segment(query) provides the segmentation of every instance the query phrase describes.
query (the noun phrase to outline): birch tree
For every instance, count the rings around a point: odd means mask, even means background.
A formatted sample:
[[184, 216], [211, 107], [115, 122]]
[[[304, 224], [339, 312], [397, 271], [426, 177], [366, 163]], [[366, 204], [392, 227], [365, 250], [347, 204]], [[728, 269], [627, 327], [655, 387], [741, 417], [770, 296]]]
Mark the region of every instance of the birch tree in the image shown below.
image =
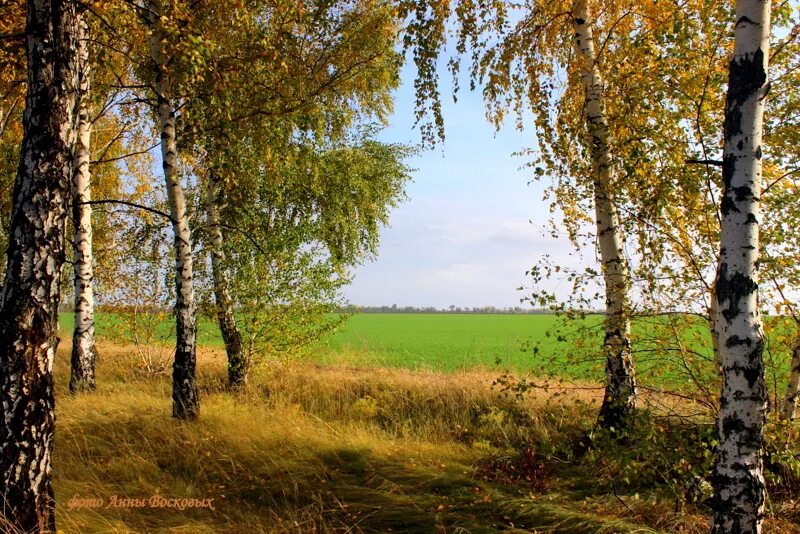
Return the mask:
[[590, 138], [590, 151], [598, 249], [600, 254], [606, 297], [606, 309], [604, 347], [606, 359], [606, 382], [605, 395], [600, 411], [600, 423], [607, 428], [619, 429], [623, 427], [630, 412], [634, 407], [636, 395], [636, 386], [631, 348], [629, 303], [630, 285], [628, 264], [624, 248], [625, 243], [617, 209], [612, 194], [614, 186], [613, 167], [608, 138], [610, 134], [609, 127], [605, 114], [603, 91], [604, 83], [597, 65], [590, 16], [586, 0], [576, 0], [572, 6], [572, 17], [576, 43], [576, 52], [580, 58], [580, 76], [585, 92], [584, 113]]
[[95, 389], [95, 368], [97, 353], [95, 342], [93, 266], [92, 231], [91, 180], [90, 170], [92, 121], [91, 112], [91, 67], [89, 49], [90, 36], [88, 23], [84, 20], [81, 25], [81, 32], [78, 39], [78, 49], [79, 73], [77, 135], [73, 153], [72, 202], [73, 236], [72, 235], [74, 290], [74, 326], [71, 363], [70, 391], [75, 392]]
[[[396, 40], [395, 18], [389, 2], [308, 2], [301, 3], [267, 2], [244, 9], [233, 7], [210, 10], [202, 35], [206, 45], [214, 49], [195, 98], [188, 101], [182, 113], [198, 139], [190, 144], [199, 147], [197, 174], [205, 180], [206, 243], [209, 249], [216, 314], [228, 357], [229, 386], [236, 389], [246, 383], [251, 360], [234, 310], [243, 304], [232, 296], [231, 279], [240, 264], [228, 261], [223, 241], [236, 240], [240, 247], [250, 248], [254, 243], [228, 234], [243, 219], [230, 215], [239, 211], [258, 213], [226, 201], [249, 186], [253, 199], [265, 186], [280, 191], [262, 224], [294, 234], [303, 233], [307, 242], [328, 237], [309, 234], [307, 217], [326, 218], [311, 202], [288, 207], [283, 199], [294, 198], [291, 187], [300, 187], [294, 177], [281, 174], [296, 172], [276, 162], [284, 159], [315, 175], [320, 164], [320, 146], [344, 138], [357, 121], [384, 120], [391, 105], [390, 90], [397, 85], [399, 62], [394, 47]], [[282, 234], [256, 254], [281, 256], [290, 275], [273, 277], [277, 288], [264, 289], [264, 296], [292, 299], [291, 286], [276, 281], [295, 279], [298, 263], [299, 243]], [[294, 227], [269, 218], [285, 209], [301, 222]], [[209, 22], [220, 15], [236, 20], [236, 30], [215, 27]], [[353, 197], [335, 197], [347, 206], [364, 208], [364, 204]], [[324, 286], [327, 278], [318, 270], [306, 273]], [[345, 172], [327, 176], [332, 184], [345, 180]], [[347, 251], [349, 262], [357, 255], [360, 244]], [[375, 202], [375, 213], [385, 208], [385, 202]], [[392, 198], [396, 191], [394, 187], [387, 189], [386, 199]], [[288, 247], [279, 251], [275, 244], [282, 241]], [[362, 220], [352, 220], [353, 226], [361, 228]], [[252, 229], [249, 235], [260, 235], [259, 229]], [[270, 261], [250, 259], [266, 266]], [[362, 229], [372, 237], [374, 229]], [[255, 309], [245, 312], [252, 318]]]
[[[181, 96], [179, 90], [190, 83], [191, 62], [183, 62], [186, 51], [186, 34], [191, 32], [191, 17], [186, 14], [189, 7], [180, 2], [170, 2], [165, 8], [159, 0], [153, 0], [141, 3], [133, 1], [123, 3], [124, 8], [115, 15], [128, 26], [129, 34], [124, 37], [129, 68], [135, 73], [136, 78], [131, 87], [133, 100], [151, 105], [158, 133], [163, 177], [169, 214], [164, 214], [155, 208], [144, 208], [163, 214], [171, 223], [174, 260], [175, 304], [173, 309], [176, 322], [176, 346], [173, 362], [172, 384], [173, 418], [190, 420], [199, 416], [199, 401], [195, 377], [196, 361], [196, 305], [194, 291], [192, 241], [187, 203], [181, 179], [178, 154], [177, 102]], [[144, 89], [152, 90], [152, 94], [144, 93]], [[121, 84], [124, 77], [118, 75]]]
[[[288, 137], [281, 141], [275, 138], [242, 139], [235, 145], [238, 158], [226, 151], [216, 152], [216, 165], [224, 179], [216, 182], [216, 198], [207, 199], [204, 240], [211, 256], [211, 271], [217, 318], [228, 308], [236, 325], [227, 332], [239, 335], [236, 358], [228, 351], [229, 386], [237, 389], [245, 384], [255, 357], [284, 357], [306, 349], [320, 336], [340, 322], [329, 317], [339, 303], [338, 290], [349, 281], [348, 268], [375, 253], [380, 226], [387, 223], [389, 210], [403, 198], [403, 186], [409, 171], [402, 162], [408, 151], [400, 146], [384, 145], [356, 134], [334, 141], [297, 140], [292, 118], [285, 121], [273, 121], [272, 136], [286, 126]], [[260, 157], [240, 157], [262, 143]], [[227, 299], [227, 306], [221, 307], [221, 297]]]
[[226, 203], [222, 210], [223, 251], [230, 284], [230, 294], [234, 302], [244, 343], [243, 351], [248, 367], [263, 359], [285, 358], [314, 349], [313, 343], [342, 322], [342, 318], [332, 316], [342, 304], [339, 290], [351, 280], [349, 268], [375, 254], [380, 228], [387, 223], [390, 210], [403, 199], [403, 189], [410, 172], [402, 161], [409, 152], [404, 147], [379, 143], [370, 138], [354, 134], [351, 138], [316, 145], [306, 142], [291, 150], [274, 143], [275, 156], [260, 163], [266, 170], [247, 172], [233, 183], [226, 184]]
[[[119, 199], [122, 195], [122, 175], [136, 173], [142, 150], [138, 145], [144, 142], [142, 132], [133, 127], [130, 112], [123, 112], [118, 103], [129, 75], [121, 76], [115, 71], [129, 71], [124, 53], [118, 43], [107, 43], [109, 36], [101, 31], [106, 27], [96, 24], [99, 29], [93, 27], [87, 17], [83, 22], [78, 43], [79, 71], [78, 116], [76, 142], [73, 153], [72, 210], [72, 261], [68, 263], [72, 270], [74, 327], [72, 338], [70, 392], [93, 391], [96, 386], [95, 374], [98, 354], [95, 336], [95, 304], [98, 293], [98, 280], [95, 270], [98, 259], [94, 247], [98, 245], [101, 272], [114, 264], [111, 260], [114, 237], [120, 223], [109, 219], [105, 212], [93, 213], [93, 195], [98, 192], [101, 199]], [[115, 21], [118, 14], [112, 12], [99, 14], [108, 21]], [[110, 292], [116, 289], [117, 280], [112, 277], [113, 283], [107, 288]]]
[[[607, 118], [602, 64], [596, 54], [593, 34], [596, 28], [608, 28], [608, 37], [615, 31], [636, 30], [626, 18], [626, 12], [635, 21], [636, 10], [624, 1], [604, 5], [602, 19], [592, 12], [593, 3], [577, 0], [573, 2], [532, 2], [514, 13], [520, 22], [510, 24], [509, 6], [502, 2], [460, 2], [455, 9], [457, 56], [450, 60], [451, 71], [458, 74], [464, 56], [471, 59], [469, 70], [473, 85], [482, 84], [489, 119], [498, 127], [510, 112], [518, 113], [518, 127], [524, 128], [524, 110], [533, 112], [533, 126], [539, 134], [539, 176], [549, 173], [560, 183], [553, 188], [556, 204], [564, 210], [570, 236], [577, 244], [580, 225], [588, 219], [574, 200], [590, 200], [594, 212], [595, 236], [604, 281], [606, 321], [602, 351], [606, 362], [605, 394], [598, 421], [604, 428], [621, 430], [635, 404], [636, 386], [630, 341], [630, 277], [625, 248], [625, 231], [621, 223], [618, 204], [624, 197], [616, 171], [618, 160], [614, 155], [613, 127]], [[423, 119], [425, 111], [433, 114], [434, 126], [425, 131], [443, 135], [436, 85], [436, 61], [439, 49], [445, 42], [445, 22], [451, 14], [447, 3], [407, 3], [405, 12], [413, 18], [407, 29], [406, 45], [414, 50], [414, 58], [422, 80], [417, 86], [418, 119]], [[568, 79], [566, 87], [558, 87], [557, 79], [563, 71]], [[625, 21], [624, 28], [615, 29], [614, 21]]]
[[53, 362], [58, 341], [58, 310], [61, 286], [61, 269], [64, 259], [65, 225], [70, 195], [72, 152], [75, 136], [78, 60], [77, 53], [80, 18], [78, 2], [28, 0], [26, 25], [28, 69], [26, 107], [24, 117], [24, 134], [15, 186], [5, 278], [0, 303], [0, 397], [3, 415], [0, 433], [3, 515], [11, 526], [26, 532], [55, 532], [55, 509], [51, 478], [51, 454], [54, 425]]
[[[640, 369], [640, 380], [659, 379], [666, 366], [686, 376], [694, 386], [692, 396], [704, 403], [716, 417], [719, 398], [718, 343], [714, 331], [716, 299], [713, 294], [719, 248], [719, 201], [722, 189], [721, 159], [727, 68], [726, 59], [733, 50], [733, 35], [729, 31], [734, 6], [715, 1], [695, 3], [678, 13], [671, 30], [647, 46], [648, 54], [625, 61], [611, 72], [611, 85], [624, 93], [612, 101], [623, 103], [611, 113], [625, 119], [613, 121], [625, 142], [618, 146], [624, 160], [625, 194], [631, 204], [624, 209], [635, 223], [636, 267], [633, 278], [643, 281], [639, 298], [644, 313], [656, 313], [647, 323], [647, 335], [635, 338], [636, 351], [660, 362], [653, 371]], [[765, 188], [760, 196], [764, 217], [760, 227], [762, 246], [760, 296], [763, 308], [776, 311], [764, 325], [771, 353], [765, 369], [783, 395], [778, 376], [797, 345], [792, 328], [795, 304], [787, 299], [798, 280], [794, 259], [799, 248], [796, 180], [798, 123], [796, 119], [797, 87], [797, 8], [783, 2], [773, 8], [773, 35], [781, 37], [769, 65], [773, 80], [762, 144]], [[617, 44], [631, 56], [640, 39], [634, 35], [616, 37]], [[638, 106], [653, 111], [644, 123], [626, 99]], [[659, 75], [636, 76], [640, 71]]]
[[220, 213], [221, 195], [221, 190], [218, 177], [212, 170], [207, 178], [207, 190], [205, 202], [206, 217], [208, 228], [208, 240], [210, 247], [211, 267], [216, 309], [217, 321], [223, 340], [228, 360], [228, 385], [233, 389], [237, 389], [247, 384], [250, 369], [252, 365], [251, 359], [245, 350], [240, 329], [237, 323], [235, 312], [235, 304], [230, 289], [231, 285], [224, 254], [222, 224]]
[[763, 471], [763, 432], [767, 401], [763, 362], [764, 340], [758, 300], [758, 276], [760, 199], [762, 188], [762, 129], [765, 100], [769, 89], [768, 68], [770, 49], [770, 21], [771, 3], [763, 0], [738, 0], [736, 4], [734, 50], [729, 66], [729, 78], [724, 127], [723, 188], [720, 211], [721, 217], [720, 253], [716, 292], [718, 314], [716, 318], [723, 378], [718, 425], [720, 443], [718, 449], [714, 475], [715, 499], [712, 532], [761, 533], [765, 507], [765, 485]]
[[153, 89], [156, 94], [156, 105], [160, 130], [162, 165], [174, 238], [176, 300], [175, 305], [176, 329], [176, 348], [173, 366], [173, 417], [180, 419], [196, 419], [199, 411], [199, 401], [195, 377], [196, 359], [196, 307], [193, 283], [193, 266], [192, 243], [186, 202], [179, 172], [176, 131], [176, 114], [170, 77], [171, 71], [165, 46], [169, 42], [164, 30], [164, 18], [160, 1], [150, 0], [146, 9], [150, 31], [150, 56], [154, 73]]

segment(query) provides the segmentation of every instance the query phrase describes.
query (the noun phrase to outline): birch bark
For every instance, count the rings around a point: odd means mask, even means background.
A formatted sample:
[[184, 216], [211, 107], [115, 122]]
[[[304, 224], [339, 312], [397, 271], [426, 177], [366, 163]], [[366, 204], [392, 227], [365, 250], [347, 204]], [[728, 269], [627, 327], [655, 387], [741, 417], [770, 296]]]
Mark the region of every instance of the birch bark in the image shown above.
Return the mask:
[[234, 310], [234, 304], [230, 294], [230, 282], [225, 269], [225, 261], [222, 230], [220, 225], [219, 192], [218, 176], [211, 171], [208, 181], [206, 204], [206, 212], [208, 227], [211, 256], [213, 281], [218, 323], [222, 334], [228, 360], [228, 380], [230, 389], [239, 389], [247, 384], [251, 362], [244, 350], [241, 334], [237, 325]]
[[793, 421], [796, 416], [798, 401], [800, 397], [800, 334], [798, 332], [793, 349], [791, 364], [790, 378], [787, 391], [787, 395], [782, 410], [782, 418]]
[[149, 0], [148, 5], [151, 31], [150, 47], [155, 77], [154, 87], [157, 98], [157, 108], [161, 131], [161, 147], [163, 168], [174, 238], [176, 297], [175, 309], [176, 321], [176, 349], [173, 367], [173, 417], [180, 419], [195, 419], [199, 413], [199, 401], [195, 377], [196, 359], [196, 307], [193, 288], [193, 260], [191, 246], [191, 237], [185, 199], [178, 170], [175, 110], [172, 101], [171, 86], [164, 47], [165, 37], [161, 16], [161, 6], [159, 0]]
[[737, 0], [733, 55], [730, 62], [728, 91], [725, 111], [719, 271], [716, 288], [718, 304], [717, 326], [723, 380], [718, 427], [720, 441], [714, 470], [715, 504], [712, 525], [712, 533], [761, 533], [765, 508], [765, 485], [763, 473], [763, 427], [765, 422], [767, 398], [763, 360], [764, 339], [757, 298], [758, 284], [759, 228], [762, 163], [762, 128], [764, 105], [768, 90], [768, 65], [771, 3], [767, 0]]
[[95, 389], [95, 369], [96, 359], [93, 280], [92, 207], [87, 203], [91, 201], [90, 149], [91, 129], [90, 105], [91, 71], [89, 52], [89, 27], [83, 20], [78, 42], [79, 76], [77, 135], [74, 151], [74, 164], [72, 185], [74, 270], [74, 327], [71, 360], [71, 374], [69, 387], [71, 392], [90, 391]]
[[597, 66], [591, 24], [586, 0], [575, 0], [572, 5], [572, 15], [576, 52], [581, 63], [580, 73], [585, 92], [584, 112], [591, 141], [591, 157], [596, 220], [596, 230], [605, 287], [606, 305], [604, 348], [606, 359], [606, 383], [604, 399], [600, 410], [599, 423], [605, 428], [622, 429], [628, 416], [635, 406], [636, 388], [630, 338], [629, 295], [629, 271], [624, 249], [624, 239], [617, 210], [612, 198], [612, 191], [614, 174], [609, 143], [610, 134], [603, 101], [603, 80]]
[[0, 427], [0, 499], [3, 516], [8, 525], [25, 532], [55, 532], [54, 498], [51, 482], [51, 454], [54, 425], [53, 363], [58, 341], [58, 312], [65, 241], [65, 223], [69, 204], [75, 125], [78, 60], [76, 52], [80, 18], [77, 1], [27, 0], [26, 44], [28, 69], [26, 106], [23, 118], [23, 141], [13, 193], [13, 203], [5, 277], [0, 302], [0, 401], [2, 408]]

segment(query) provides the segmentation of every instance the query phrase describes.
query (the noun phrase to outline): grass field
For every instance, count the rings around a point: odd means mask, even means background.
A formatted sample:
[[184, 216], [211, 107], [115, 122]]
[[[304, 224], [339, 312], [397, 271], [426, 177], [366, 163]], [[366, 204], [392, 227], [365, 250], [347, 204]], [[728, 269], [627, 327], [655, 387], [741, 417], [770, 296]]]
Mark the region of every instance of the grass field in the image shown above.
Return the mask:
[[[543, 365], [532, 355], [532, 343], [547, 341], [546, 332], [556, 324], [557, 318], [552, 315], [432, 314], [363, 314], [352, 317], [341, 331], [324, 341], [324, 345], [336, 355], [356, 354], [368, 359], [368, 363], [386, 366], [447, 371], [471, 369], [534, 370]], [[555, 345], [554, 340], [548, 346]]]
[[[524, 400], [506, 397], [491, 386], [495, 373], [474, 370], [443, 373], [301, 362], [274, 363], [256, 373], [248, 389], [234, 395], [225, 390], [225, 356], [220, 349], [199, 348], [198, 379], [201, 396], [201, 420], [186, 424], [171, 419], [169, 373], [141, 373], [130, 345], [100, 342], [97, 392], [68, 395], [69, 339], [64, 339], [56, 359], [57, 429], [53, 461], [59, 532], [72, 534], [123, 533], [223, 534], [292, 533], [449, 533], [546, 532], [575, 534], [610, 533], [707, 532], [709, 508], [695, 504], [676, 507], [683, 495], [657, 474], [685, 461], [681, 454], [633, 459], [631, 466], [616, 461], [618, 453], [570, 458], [571, 443], [591, 426], [602, 391], [567, 386], [538, 391]], [[800, 509], [794, 499], [776, 499], [771, 504], [765, 531], [799, 534]], [[195, 499], [212, 505], [178, 509], [151, 505], [154, 496], [163, 499]], [[643, 394], [642, 407], [653, 399]]]
[[[550, 373], [582, 378], [599, 378], [602, 374], [602, 360], [598, 359], [565, 366], [562, 353], [570, 348], [546, 334], [559, 320], [553, 315], [447, 314], [361, 314], [352, 316], [339, 331], [323, 339], [309, 353], [308, 357], [321, 363], [340, 363], [450, 372], [471, 369], [500, 371]], [[97, 317], [98, 336], [118, 341], [129, 337], [128, 330], [118, 315], [100, 312]], [[215, 322], [207, 318], [201, 318], [198, 325], [198, 343], [211, 348], [223, 348], [221, 336]], [[173, 324], [166, 320], [156, 326], [156, 337], [167, 342], [172, 338]], [[61, 328], [65, 335], [72, 331], [72, 315], [64, 312], [61, 316]], [[593, 346], [600, 346], [600, 332], [594, 332]], [[589, 325], [600, 325], [600, 317], [586, 319]], [[540, 348], [536, 355], [532, 352], [535, 344]]]
[[[603, 381], [605, 361], [602, 352], [602, 316], [596, 315], [569, 322], [549, 314], [510, 315], [496, 314], [362, 314], [351, 317], [341, 330], [323, 341], [311, 357], [320, 362], [442, 371], [479, 370], [501, 373], [521, 373], [567, 379]], [[711, 385], [715, 372], [710, 349], [710, 334], [701, 320], [693, 316], [638, 318], [633, 323], [633, 346], [636, 369], [640, 383], [648, 387], [690, 390], [697, 388], [690, 374]], [[766, 356], [768, 387], [782, 395], [788, 377], [789, 353], [775, 350], [776, 344], [772, 342]], [[680, 346], [690, 354], [689, 361], [680, 357], [674, 349]], [[661, 349], [664, 338], [671, 344], [669, 350]], [[678, 325], [679, 334], [671, 330], [671, 325]]]
[[[358, 366], [375, 366], [450, 372], [472, 369], [504, 373], [531, 373], [538, 376], [548, 375], [583, 380], [602, 380], [604, 361], [599, 352], [602, 343], [601, 316], [590, 316], [556, 332], [560, 320], [553, 315], [451, 314], [361, 314], [352, 316], [339, 330], [325, 338], [304, 355], [317, 363], [345, 363]], [[641, 348], [643, 343], [652, 343], [653, 326], [640, 321], [634, 324], [637, 370], [644, 383], [674, 387], [693, 387], [687, 381], [682, 362], [652, 357], [649, 351]], [[118, 314], [100, 313], [97, 318], [97, 332], [100, 337], [117, 342], [131, 340], [129, 328]], [[223, 346], [219, 331], [214, 320], [200, 317], [198, 328], [199, 346], [219, 349]], [[154, 339], [140, 341], [153, 344], [160, 342], [167, 348], [171, 345], [174, 327], [168, 316], [154, 326]], [[683, 344], [693, 347], [707, 343], [709, 334], [701, 327], [691, 329]], [[61, 329], [68, 336], [72, 328], [72, 316], [68, 313], [61, 313]], [[781, 382], [781, 375], [788, 367], [788, 361], [777, 361], [774, 365], [777, 382]]]
[[[508, 372], [584, 380], [602, 381], [605, 361], [600, 353], [602, 343], [601, 316], [592, 316], [556, 331], [561, 321], [554, 315], [452, 314], [361, 314], [352, 316], [341, 328], [312, 347], [304, 356], [317, 363], [388, 367], [449, 372], [464, 370], [492, 371], [498, 375]], [[659, 343], [658, 337], [671, 334], [654, 326], [659, 319], [634, 322], [634, 346], [637, 371], [642, 385], [690, 390], [696, 386], [687, 373], [705, 374], [704, 380], [713, 380], [713, 369], [708, 352], [709, 336], [704, 326], [697, 325], [683, 334], [682, 345], [703, 355], [706, 360], [688, 371], [685, 362], [671, 353], [653, 355], [652, 348]], [[97, 330], [100, 337], [117, 342], [130, 339], [129, 330], [118, 314], [99, 313]], [[782, 391], [788, 371], [788, 355], [768, 353], [768, 383], [774, 391]], [[222, 340], [215, 321], [201, 317], [198, 327], [198, 343], [207, 348], [223, 348]], [[155, 326], [155, 338], [144, 343], [161, 341], [166, 351], [171, 346], [174, 326], [167, 317]], [[72, 315], [64, 312], [61, 316], [62, 331], [67, 335], [71, 332]]]
[[[574, 455], [576, 443], [592, 428], [603, 393], [599, 363], [568, 364], [557, 352], [572, 344], [596, 347], [598, 331], [560, 343], [545, 333], [556, 324], [555, 316], [366, 314], [353, 317], [346, 327], [315, 347], [306, 359], [264, 360], [243, 392], [231, 393], [226, 389], [226, 360], [215, 325], [207, 319], [201, 323], [197, 376], [201, 399], [201, 420], [187, 425], [170, 418], [170, 367], [145, 372], [139, 362], [141, 350], [154, 347], [125, 343], [125, 326], [118, 315], [99, 314], [98, 390], [92, 394], [68, 395], [70, 317], [64, 314], [56, 371], [58, 425], [53, 463], [60, 533], [382, 533], [386, 532], [441, 533], [549, 532], [569, 534], [707, 532], [710, 509], [700, 500], [688, 501], [694, 479], [686, 466], [702, 471], [712, 454], [696, 440], [697, 430], [710, 424], [697, 403], [643, 388], [637, 405], [652, 414], [629, 444], [604, 446], [586, 455]], [[766, 531], [800, 534], [800, 506], [795, 497], [800, 475], [776, 484], [774, 467]], [[504, 368], [588, 379], [565, 382], [539, 379], [523, 399], [505, 393], [492, 384]], [[153, 508], [150, 499], [213, 499], [213, 508]], [[165, 344], [161, 351], [168, 363], [171, 326], [167, 320], [156, 327]], [[529, 342], [545, 340], [536, 358]], [[795, 443], [798, 429], [793, 428], [784, 438]], [[112, 506], [116, 502], [139, 502], [134, 506]], [[587, 324], [597, 327], [598, 316]]]

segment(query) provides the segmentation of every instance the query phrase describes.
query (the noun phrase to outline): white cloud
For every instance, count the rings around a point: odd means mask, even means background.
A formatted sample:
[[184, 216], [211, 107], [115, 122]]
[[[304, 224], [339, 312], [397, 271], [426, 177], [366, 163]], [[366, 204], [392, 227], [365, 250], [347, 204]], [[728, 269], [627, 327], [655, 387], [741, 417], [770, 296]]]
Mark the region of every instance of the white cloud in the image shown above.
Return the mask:
[[445, 307], [450, 305], [465, 306], [493, 305], [499, 307], [519, 305], [523, 293], [517, 292], [517, 287], [531, 285], [524, 273], [545, 254], [549, 254], [553, 260], [565, 264], [577, 262], [569, 256], [570, 248], [566, 242], [552, 240], [523, 217], [510, 217], [499, 214], [465, 214], [452, 211], [445, 217], [437, 210], [432, 212], [420, 206], [410, 207], [396, 214], [392, 227], [384, 230], [379, 255], [376, 261], [359, 267], [353, 286], [346, 293], [353, 303], [369, 305], [389, 304]]
[[[530, 172], [518, 170], [526, 161], [510, 154], [536, 144], [532, 134], [506, 127], [497, 132], [485, 122], [480, 94], [464, 92], [456, 105], [444, 101], [447, 140], [444, 146], [422, 154], [409, 163], [418, 170], [408, 189], [409, 200], [392, 213], [391, 226], [383, 230], [378, 259], [357, 268], [354, 283], [344, 292], [351, 302], [364, 305], [471, 306], [493, 305], [499, 307], [519, 305], [520, 294], [515, 288], [531, 284], [524, 274], [546, 254], [562, 266], [579, 267], [581, 261], [569, 255], [571, 248], [565, 240], [553, 240], [541, 230], [549, 216], [547, 206], [542, 200], [543, 184], [529, 184]], [[397, 94], [397, 111], [392, 120], [393, 125], [382, 137], [388, 141], [419, 140], [418, 133], [413, 130], [413, 71], [403, 72], [404, 84]], [[567, 292], [563, 282], [548, 282], [549, 289]]]

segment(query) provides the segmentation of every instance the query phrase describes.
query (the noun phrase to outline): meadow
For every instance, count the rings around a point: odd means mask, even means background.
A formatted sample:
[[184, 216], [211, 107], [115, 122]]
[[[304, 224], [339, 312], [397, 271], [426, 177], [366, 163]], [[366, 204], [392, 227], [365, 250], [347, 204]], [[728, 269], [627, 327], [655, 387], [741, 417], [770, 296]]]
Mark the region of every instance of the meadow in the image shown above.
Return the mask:
[[483, 369], [523, 371], [536, 370], [542, 363], [531, 356], [533, 343], [547, 340], [546, 332], [557, 324], [557, 318], [553, 315], [446, 314], [362, 314], [351, 317], [341, 330], [321, 342], [331, 356], [360, 358], [373, 365], [452, 372], [458, 370]]
[[[605, 360], [599, 352], [602, 342], [601, 315], [590, 315], [583, 319], [567, 323], [553, 314], [447, 314], [413, 313], [367, 313], [353, 315], [336, 331], [294, 357], [321, 364], [346, 364], [354, 366], [382, 367], [449, 372], [472, 370], [566, 379], [602, 381]], [[666, 358], [653, 354], [653, 347], [661, 337], [670, 335], [663, 319], [652, 321], [639, 320], [634, 323], [634, 338], [638, 373], [643, 383], [654, 387], [691, 388], [695, 385], [687, 379], [686, 362], [673, 356]], [[695, 325], [680, 334], [682, 344], [704, 357], [691, 371], [700, 374], [709, 372], [708, 331], [701, 325]], [[129, 324], [120, 314], [100, 313], [97, 318], [97, 332], [100, 337], [114, 341], [132, 341]], [[201, 317], [198, 326], [198, 342], [201, 346], [217, 349], [223, 348], [221, 336], [213, 318]], [[153, 337], [144, 342], [169, 347], [173, 342], [173, 326], [168, 316], [153, 325]], [[71, 314], [61, 314], [61, 327], [63, 332], [71, 332], [72, 320]], [[776, 373], [787, 371], [788, 361], [775, 362]]]
[[[550, 350], [558, 345], [556, 339], [547, 337], [547, 331], [557, 325], [558, 318], [552, 315], [448, 314], [388, 314], [359, 314], [351, 316], [339, 330], [327, 336], [312, 348], [306, 356], [325, 363], [340, 362], [377, 366], [397, 367], [415, 370], [422, 369], [449, 372], [472, 369], [522, 371], [544, 370], [545, 359], [532, 357], [532, 344], [537, 343]], [[110, 313], [99, 313], [97, 317], [97, 335], [110, 340], [131, 339], [130, 328], [121, 315]], [[218, 328], [213, 319], [202, 317], [198, 325], [198, 344], [211, 348], [223, 348], [223, 343]], [[168, 343], [173, 340], [173, 323], [167, 318], [155, 325], [155, 339]], [[66, 333], [72, 330], [72, 315], [65, 313], [60, 316], [61, 330]], [[599, 324], [599, 316], [588, 320], [594, 325]]]
[[[558, 322], [554, 316], [524, 315], [365, 314], [357, 316], [301, 358], [262, 360], [245, 391], [227, 391], [224, 350], [213, 322], [204, 319], [199, 328], [198, 375], [202, 406], [200, 420], [189, 425], [170, 418], [170, 367], [144, 370], [139, 357], [143, 350], [161, 351], [169, 359], [170, 324], [156, 324], [163, 348], [126, 342], [126, 324], [120, 316], [106, 313], [99, 316], [98, 390], [93, 394], [68, 395], [70, 316], [62, 315], [62, 338], [56, 362], [58, 432], [53, 460], [59, 531], [74, 533], [324, 533], [398, 532], [485, 533], [503, 532], [624, 533], [707, 532], [708, 524], [707, 489], [697, 485], [695, 473], [707, 473], [712, 455], [705, 437], [714, 425], [697, 416], [699, 405], [686, 398], [667, 397], [650, 389], [642, 390], [639, 403], [643, 416], [629, 442], [619, 445], [595, 435], [596, 450], [576, 454], [591, 429], [602, 394], [600, 367], [595, 361], [573, 365], [543, 356], [537, 361], [532, 344], [538, 335], [540, 356], [567, 344], [551, 332]], [[787, 477], [778, 463], [769, 480], [773, 497], [767, 520], [768, 531], [800, 534], [800, 506], [794, 497], [800, 478]], [[535, 385], [522, 398], [508, 393], [494, 383], [503, 370], [528, 373]], [[173, 499], [212, 504], [182, 509], [151, 505]], [[799, 440], [798, 427], [770, 431], [781, 443]], [[587, 320], [589, 337], [600, 321], [596, 316]], [[567, 380], [541, 377], [558, 373]]]
[[[698, 447], [695, 427], [660, 417], [645, 425], [636, 447], [608, 445], [578, 457], [572, 452], [591, 426], [603, 390], [590, 384], [550, 384], [521, 399], [504, 394], [492, 385], [497, 373], [471, 369], [446, 372], [337, 364], [322, 365], [305, 361], [274, 362], [256, 371], [248, 388], [238, 393], [227, 392], [224, 351], [207, 347], [198, 348], [198, 381], [202, 402], [200, 420], [189, 424], [170, 418], [170, 372], [143, 372], [137, 365], [134, 346], [106, 341], [99, 342], [98, 389], [93, 394], [68, 395], [69, 338], [61, 342], [56, 363], [58, 429], [53, 457], [59, 531], [72, 534], [117, 533], [227, 534], [276, 533], [493, 533], [497, 532], [626, 533], [707, 532], [709, 508], [694, 496], [693, 469], [708, 469], [708, 449]], [[800, 506], [777, 485], [767, 520], [768, 531], [799, 534]], [[639, 405], [663, 414], [663, 400], [645, 391]], [[179, 498], [209, 505], [180, 508], [156, 505]], [[785, 439], [797, 440], [796, 429]]]

